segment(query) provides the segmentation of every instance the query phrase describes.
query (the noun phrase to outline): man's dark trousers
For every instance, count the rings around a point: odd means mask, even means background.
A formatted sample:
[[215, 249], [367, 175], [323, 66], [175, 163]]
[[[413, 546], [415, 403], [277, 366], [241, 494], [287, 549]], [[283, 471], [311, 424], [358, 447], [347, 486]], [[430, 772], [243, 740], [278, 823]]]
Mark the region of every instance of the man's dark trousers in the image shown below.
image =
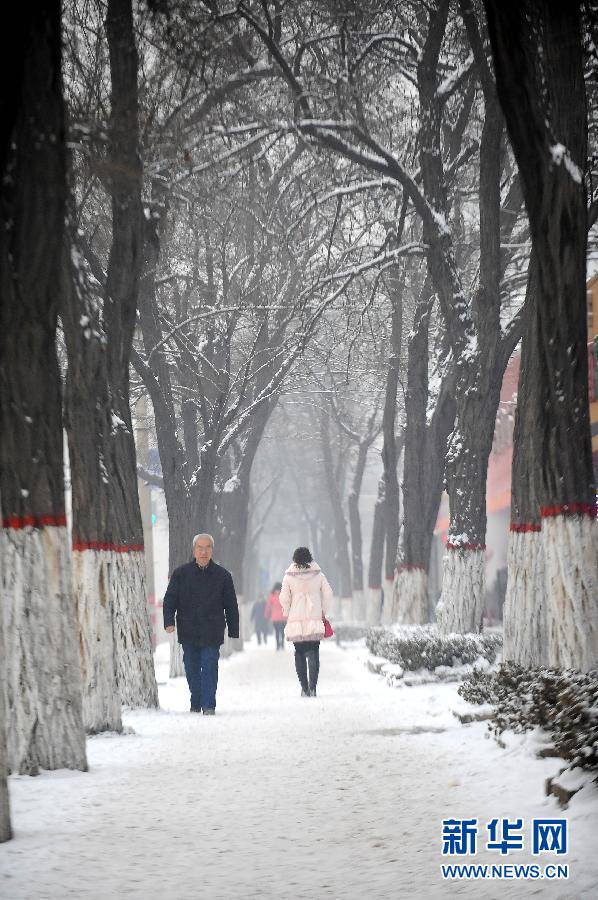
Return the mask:
[[195, 710], [216, 710], [216, 695], [218, 675], [219, 647], [201, 647], [195, 644], [183, 643], [183, 658], [186, 676], [191, 696], [191, 707]]

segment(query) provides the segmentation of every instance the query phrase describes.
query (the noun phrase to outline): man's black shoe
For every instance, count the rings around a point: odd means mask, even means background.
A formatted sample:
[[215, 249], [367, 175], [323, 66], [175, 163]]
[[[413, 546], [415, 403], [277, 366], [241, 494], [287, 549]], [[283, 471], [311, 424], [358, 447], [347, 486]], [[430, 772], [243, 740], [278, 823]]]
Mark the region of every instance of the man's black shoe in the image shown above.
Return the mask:
[[204, 709], [203, 712], [204, 715], [215, 715], [215, 709]]
[[201, 711], [202, 711], [200, 707], [197, 707], [191, 706], [190, 711], [194, 713], [201, 713]]

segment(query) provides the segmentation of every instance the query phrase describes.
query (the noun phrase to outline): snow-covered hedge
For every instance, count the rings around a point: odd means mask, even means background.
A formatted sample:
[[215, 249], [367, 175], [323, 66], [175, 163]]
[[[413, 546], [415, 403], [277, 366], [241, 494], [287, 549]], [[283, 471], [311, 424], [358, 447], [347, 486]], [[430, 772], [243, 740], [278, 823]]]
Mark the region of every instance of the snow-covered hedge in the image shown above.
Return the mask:
[[495, 705], [495, 711], [489, 727], [497, 736], [506, 730], [522, 732], [540, 727], [550, 734], [556, 753], [578, 767], [598, 769], [598, 671], [583, 673], [571, 670], [526, 669], [513, 663], [504, 663], [496, 673], [472, 672], [458, 689], [459, 694], [470, 703]]
[[374, 656], [383, 657], [396, 664], [406, 671], [416, 671], [422, 669], [434, 670], [438, 667], [455, 667], [474, 663], [481, 657], [493, 664], [502, 645], [502, 637], [496, 633], [480, 634], [460, 634], [440, 635], [435, 625], [422, 626], [396, 626], [392, 628], [375, 627], [369, 630], [366, 637], [366, 645]]

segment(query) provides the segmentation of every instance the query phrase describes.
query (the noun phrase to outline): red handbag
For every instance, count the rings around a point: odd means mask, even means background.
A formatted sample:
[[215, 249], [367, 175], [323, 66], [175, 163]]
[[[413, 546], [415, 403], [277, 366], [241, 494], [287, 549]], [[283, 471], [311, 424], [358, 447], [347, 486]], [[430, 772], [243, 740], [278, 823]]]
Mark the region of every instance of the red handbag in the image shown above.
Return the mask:
[[328, 638], [333, 636], [334, 634], [331, 624], [327, 618], [323, 618], [324, 628], [324, 638]]

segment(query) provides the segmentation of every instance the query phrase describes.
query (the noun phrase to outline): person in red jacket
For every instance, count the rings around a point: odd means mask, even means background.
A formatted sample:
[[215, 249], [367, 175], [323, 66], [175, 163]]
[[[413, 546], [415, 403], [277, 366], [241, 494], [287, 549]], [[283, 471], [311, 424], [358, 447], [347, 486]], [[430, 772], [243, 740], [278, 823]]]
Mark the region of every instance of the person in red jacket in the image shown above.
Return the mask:
[[276, 581], [267, 599], [264, 613], [265, 617], [271, 621], [274, 629], [276, 641], [276, 650], [284, 649], [284, 627], [286, 620], [279, 599], [282, 584]]

